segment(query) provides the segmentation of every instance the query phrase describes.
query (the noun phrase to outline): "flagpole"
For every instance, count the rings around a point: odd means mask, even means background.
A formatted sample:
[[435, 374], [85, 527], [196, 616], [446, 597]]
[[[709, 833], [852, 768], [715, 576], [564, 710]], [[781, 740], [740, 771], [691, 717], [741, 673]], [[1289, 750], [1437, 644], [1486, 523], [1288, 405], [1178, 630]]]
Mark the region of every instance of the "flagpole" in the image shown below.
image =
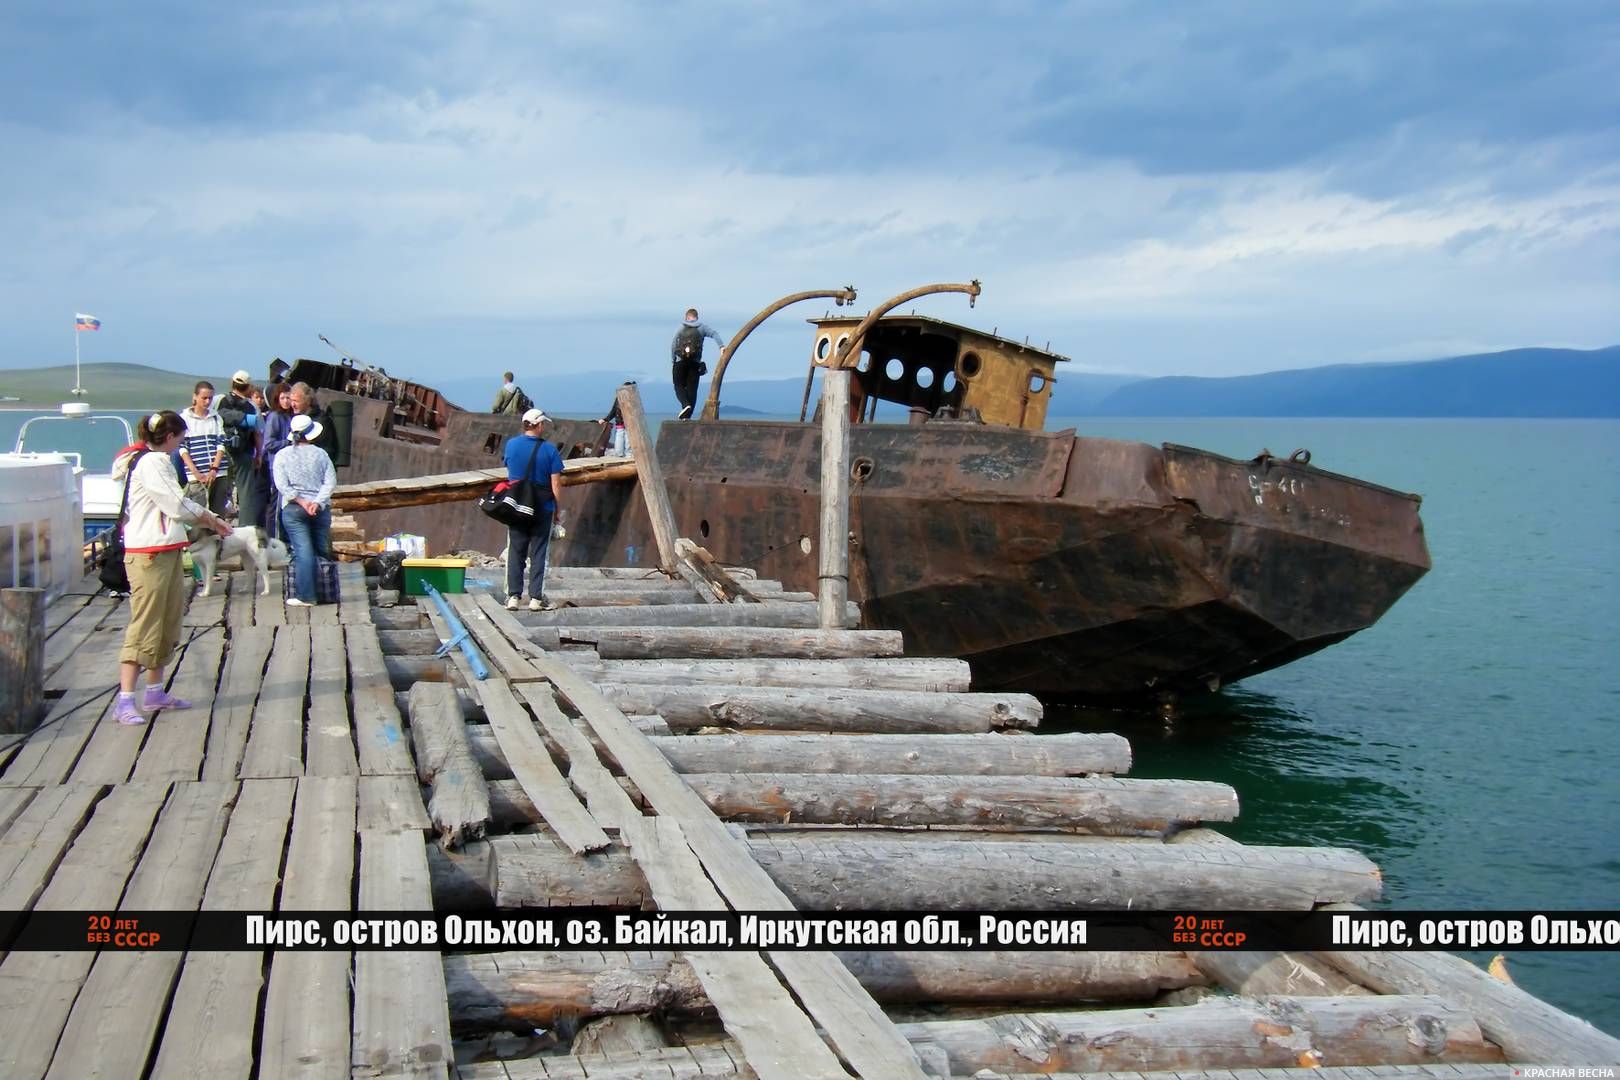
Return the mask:
[[75, 387], [73, 391], [73, 396], [81, 396], [82, 388], [80, 368], [80, 333], [76, 318], [74, 331], [75, 349]]

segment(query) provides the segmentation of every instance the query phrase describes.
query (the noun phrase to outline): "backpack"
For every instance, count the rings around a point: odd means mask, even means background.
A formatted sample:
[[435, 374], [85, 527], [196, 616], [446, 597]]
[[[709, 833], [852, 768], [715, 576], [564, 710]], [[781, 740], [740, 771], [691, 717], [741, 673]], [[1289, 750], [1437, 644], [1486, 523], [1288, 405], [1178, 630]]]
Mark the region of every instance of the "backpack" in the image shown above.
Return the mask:
[[704, 335], [696, 326], [682, 325], [675, 336], [674, 349], [677, 359], [693, 361], [701, 359]]
[[511, 410], [520, 416], [534, 407], [534, 402], [520, 387], [516, 387], [514, 391], [515, 407]]

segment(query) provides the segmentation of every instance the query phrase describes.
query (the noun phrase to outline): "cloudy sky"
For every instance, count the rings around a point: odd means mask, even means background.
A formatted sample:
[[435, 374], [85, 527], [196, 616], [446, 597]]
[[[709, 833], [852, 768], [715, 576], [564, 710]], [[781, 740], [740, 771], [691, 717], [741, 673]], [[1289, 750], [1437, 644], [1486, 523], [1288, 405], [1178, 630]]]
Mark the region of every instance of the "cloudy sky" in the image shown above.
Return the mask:
[[[1620, 9], [1613, 0], [1376, 2], [796, 3], [297, 2], [96, 4], [10, 0], [0, 21], [0, 368], [72, 361], [74, 312], [103, 319], [84, 356], [221, 374], [277, 356], [330, 356], [317, 333], [398, 374], [465, 377], [511, 365], [533, 377], [585, 368], [661, 371], [680, 311], [693, 304], [725, 335], [779, 294], [854, 283], [865, 305], [927, 281], [983, 280], [977, 311], [951, 296], [918, 309], [1052, 345], [1084, 369], [1142, 374], [1226, 374], [1337, 362], [1422, 358], [1532, 344], [1596, 347], [1620, 342]], [[782, 315], [739, 354], [737, 378], [801, 373], [810, 342], [802, 322]]]

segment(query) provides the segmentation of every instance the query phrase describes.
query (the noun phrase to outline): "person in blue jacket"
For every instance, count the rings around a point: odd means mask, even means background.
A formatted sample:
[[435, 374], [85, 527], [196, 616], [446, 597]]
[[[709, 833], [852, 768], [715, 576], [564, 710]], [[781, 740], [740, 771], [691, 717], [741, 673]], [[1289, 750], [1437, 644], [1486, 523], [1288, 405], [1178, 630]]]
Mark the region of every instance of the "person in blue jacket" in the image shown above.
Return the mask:
[[542, 437], [542, 427], [549, 419], [539, 408], [530, 408], [522, 417], [523, 433], [508, 439], [503, 449], [508, 481], [530, 480], [539, 494], [533, 521], [524, 526], [510, 526], [507, 559], [507, 610], [517, 610], [527, 582], [530, 611], [543, 611], [552, 606], [544, 599], [543, 586], [547, 553], [554, 516], [560, 518], [562, 459], [556, 448]]

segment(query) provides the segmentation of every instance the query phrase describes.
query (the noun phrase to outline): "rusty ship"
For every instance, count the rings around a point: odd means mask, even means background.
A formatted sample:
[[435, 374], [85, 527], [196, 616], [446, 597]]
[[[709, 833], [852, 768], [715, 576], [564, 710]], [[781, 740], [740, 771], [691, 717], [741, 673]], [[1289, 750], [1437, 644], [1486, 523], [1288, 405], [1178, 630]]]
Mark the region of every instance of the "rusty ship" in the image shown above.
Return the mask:
[[[1064, 356], [957, 324], [917, 315], [888, 315], [867, 323], [851, 379], [850, 598], [860, 603], [865, 626], [901, 629], [909, 652], [969, 660], [977, 688], [1025, 690], [1053, 699], [1113, 700], [1207, 692], [1308, 655], [1372, 626], [1430, 567], [1418, 496], [1316, 467], [1305, 452], [1241, 460], [1178, 444], [1151, 445], [1043, 429]], [[799, 421], [719, 418], [724, 368], [758, 317], [724, 349], [699, 420], [662, 423], [656, 445], [679, 533], [696, 539], [723, 562], [753, 566], [795, 590], [816, 589], [820, 426], [809, 412], [810, 378]], [[288, 377], [317, 386], [340, 420], [340, 482], [384, 480], [499, 466], [503, 441], [518, 430], [515, 418], [458, 409], [436, 390], [345, 359], [340, 364], [300, 359]], [[568, 537], [553, 544], [553, 565], [657, 565], [650, 525], [633, 479], [566, 489]], [[361, 523], [372, 537], [403, 531], [427, 535], [431, 550], [504, 550], [505, 531], [465, 503], [361, 513]], [[570, 456], [599, 452], [606, 440], [601, 421], [555, 419], [547, 433]], [[829, 313], [812, 321], [811, 370], [838, 352], [861, 319]], [[877, 422], [880, 402], [900, 407], [909, 423]]]

